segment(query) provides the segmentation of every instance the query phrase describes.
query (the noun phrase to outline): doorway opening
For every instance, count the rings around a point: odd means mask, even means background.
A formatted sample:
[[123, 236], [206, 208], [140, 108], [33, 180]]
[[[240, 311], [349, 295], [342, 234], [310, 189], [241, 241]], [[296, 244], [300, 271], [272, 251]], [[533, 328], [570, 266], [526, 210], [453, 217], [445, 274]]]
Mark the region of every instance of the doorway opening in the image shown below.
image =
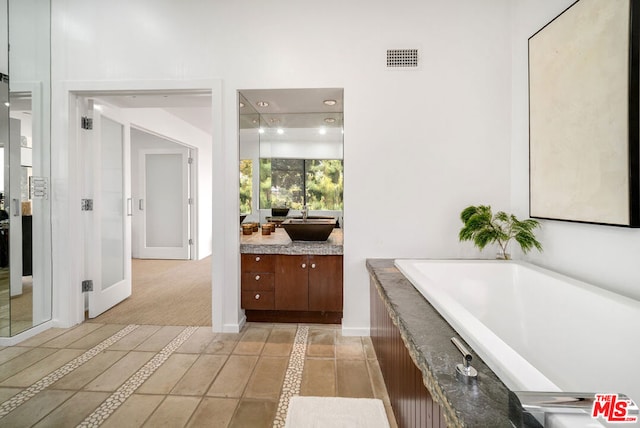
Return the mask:
[[[76, 116], [71, 115], [71, 124], [81, 123], [77, 138], [81, 143], [82, 189], [84, 261], [85, 313], [90, 320], [121, 323], [191, 325], [211, 325], [211, 294], [210, 227], [206, 207], [211, 207], [211, 148], [211, 91], [85, 91], [72, 93], [76, 106]], [[135, 314], [135, 320], [126, 317]]]

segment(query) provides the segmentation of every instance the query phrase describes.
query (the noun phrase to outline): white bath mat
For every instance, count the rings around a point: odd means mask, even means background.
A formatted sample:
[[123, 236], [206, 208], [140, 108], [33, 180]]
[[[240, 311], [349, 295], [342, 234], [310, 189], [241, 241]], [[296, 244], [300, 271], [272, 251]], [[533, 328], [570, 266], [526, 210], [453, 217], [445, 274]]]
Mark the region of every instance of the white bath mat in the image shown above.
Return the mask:
[[293, 396], [290, 401], [286, 421], [284, 428], [389, 428], [388, 421], [383, 402], [377, 399], [326, 397], [315, 397]]

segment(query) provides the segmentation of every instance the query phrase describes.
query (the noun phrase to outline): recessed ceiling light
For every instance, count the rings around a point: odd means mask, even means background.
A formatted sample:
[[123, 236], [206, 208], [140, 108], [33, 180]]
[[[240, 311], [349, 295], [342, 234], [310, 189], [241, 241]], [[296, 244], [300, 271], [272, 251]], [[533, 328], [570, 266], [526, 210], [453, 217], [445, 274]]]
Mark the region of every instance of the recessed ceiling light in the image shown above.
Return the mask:
[[257, 101], [256, 104], [258, 107], [268, 107], [269, 105], [269, 103], [265, 101]]
[[253, 119], [252, 122], [253, 124], [257, 124], [258, 122], [258, 120], [257, 119]]
[[270, 121], [273, 125], [274, 124], [280, 123], [280, 119], [278, 118], [271, 118]]
[[333, 106], [337, 104], [337, 101], [332, 99], [327, 99], [329, 100], [324, 100], [323, 103], [328, 106]]
[[324, 120], [325, 122], [330, 124], [335, 123], [336, 119], [334, 118], [325, 118]]
[[240, 101], [239, 106], [241, 108], [245, 107], [245, 105], [242, 101], [241, 103]]

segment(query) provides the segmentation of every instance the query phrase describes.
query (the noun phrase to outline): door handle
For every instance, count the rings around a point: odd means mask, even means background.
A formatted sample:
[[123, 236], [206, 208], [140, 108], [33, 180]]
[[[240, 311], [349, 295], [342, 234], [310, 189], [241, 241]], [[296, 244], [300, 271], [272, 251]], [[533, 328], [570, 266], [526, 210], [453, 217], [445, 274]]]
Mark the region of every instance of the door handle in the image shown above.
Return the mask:
[[141, 199], [139, 201], [139, 210], [142, 211], [144, 210], [144, 201], [145, 200]]
[[127, 198], [127, 216], [132, 216], [132, 198]]

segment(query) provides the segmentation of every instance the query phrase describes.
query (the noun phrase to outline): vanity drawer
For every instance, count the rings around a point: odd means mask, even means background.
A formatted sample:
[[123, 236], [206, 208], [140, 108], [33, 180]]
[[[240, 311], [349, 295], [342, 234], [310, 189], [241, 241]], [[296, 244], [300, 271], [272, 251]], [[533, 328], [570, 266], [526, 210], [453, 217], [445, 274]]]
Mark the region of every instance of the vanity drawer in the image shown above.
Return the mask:
[[241, 305], [243, 309], [256, 310], [272, 310], [275, 308], [274, 303], [274, 291], [264, 291], [260, 290], [246, 291], [243, 290], [241, 293]]
[[274, 273], [256, 272], [242, 272], [241, 275], [241, 290], [265, 290], [269, 291], [274, 289]]
[[273, 272], [275, 265], [275, 255], [250, 254], [241, 254], [241, 272]]

